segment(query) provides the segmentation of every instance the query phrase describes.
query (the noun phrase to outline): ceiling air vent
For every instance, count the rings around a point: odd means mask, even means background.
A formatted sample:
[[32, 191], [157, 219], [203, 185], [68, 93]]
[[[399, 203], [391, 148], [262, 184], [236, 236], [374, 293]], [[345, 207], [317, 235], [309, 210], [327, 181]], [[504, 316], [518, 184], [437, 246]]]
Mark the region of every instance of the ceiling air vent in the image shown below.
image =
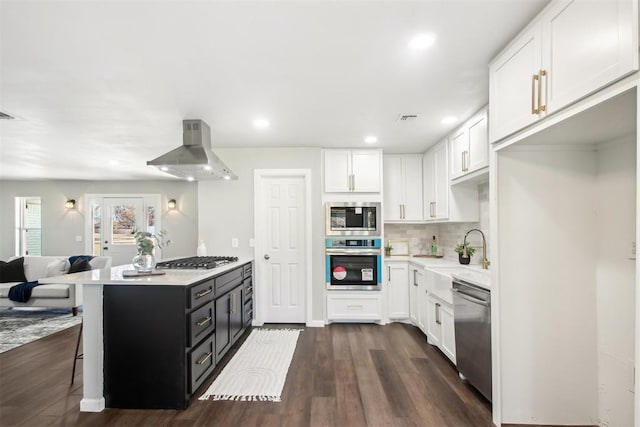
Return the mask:
[[0, 120], [5, 119], [14, 119], [14, 117], [8, 114], [1, 112], [0, 113]]
[[416, 114], [402, 114], [398, 116], [397, 121], [402, 122], [408, 122], [416, 120], [418, 117], [418, 115]]

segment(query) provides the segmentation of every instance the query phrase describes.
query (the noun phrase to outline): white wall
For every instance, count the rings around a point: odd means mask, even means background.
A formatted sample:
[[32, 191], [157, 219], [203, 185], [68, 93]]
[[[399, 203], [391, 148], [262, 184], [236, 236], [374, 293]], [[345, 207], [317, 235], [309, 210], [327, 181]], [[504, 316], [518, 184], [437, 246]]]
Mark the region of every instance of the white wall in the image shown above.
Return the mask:
[[[42, 200], [42, 255], [67, 255], [85, 253], [85, 241], [75, 242], [75, 236], [84, 236], [86, 208], [83, 204], [83, 195], [88, 193], [119, 194], [139, 194], [146, 193], [161, 194], [161, 205], [162, 225], [173, 244], [163, 249], [163, 258], [194, 255], [197, 242], [198, 209], [197, 190], [197, 183], [190, 183], [183, 181], [88, 181], [66, 180], [30, 181], [5, 181], [0, 181], [0, 260], [14, 255], [15, 246], [14, 219], [14, 198], [18, 196], [39, 196]], [[65, 209], [64, 204], [70, 197], [77, 201], [76, 209], [71, 210]], [[168, 212], [167, 201], [174, 197], [178, 204], [178, 209]]]
[[597, 348], [596, 301], [597, 221], [595, 209], [596, 161], [595, 151], [542, 151], [500, 151], [497, 165], [499, 262], [494, 265], [499, 278], [500, 299], [497, 316], [500, 328], [501, 406], [503, 423], [524, 424], [597, 424], [598, 415], [597, 394]]
[[597, 204], [597, 262], [596, 271], [597, 293], [599, 414], [602, 425], [619, 426], [633, 426], [633, 388], [635, 332], [635, 261], [631, 259], [631, 242], [635, 240], [636, 153], [635, 140], [631, 137], [601, 146], [598, 151], [596, 184]]
[[[199, 213], [199, 237], [205, 240], [208, 254], [226, 254], [240, 256], [254, 256], [253, 248], [249, 247], [249, 239], [254, 237], [254, 195], [253, 182], [255, 169], [311, 169], [312, 257], [313, 320], [324, 320], [324, 210], [322, 202], [321, 161], [321, 150], [317, 148], [250, 148], [244, 149], [218, 148], [214, 151], [235, 174], [240, 178], [236, 181], [201, 181], [198, 187]], [[239, 248], [232, 248], [231, 243], [232, 238], [239, 238]]]

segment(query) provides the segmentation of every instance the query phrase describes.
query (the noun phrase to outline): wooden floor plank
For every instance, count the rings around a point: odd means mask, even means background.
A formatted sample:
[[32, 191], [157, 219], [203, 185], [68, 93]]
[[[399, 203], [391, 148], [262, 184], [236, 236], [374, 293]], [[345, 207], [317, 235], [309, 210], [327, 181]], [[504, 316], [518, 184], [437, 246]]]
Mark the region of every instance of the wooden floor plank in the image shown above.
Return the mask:
[[[390, 325], [360, 324], [334, 324], [321, 328], [306, 328], [300, 334], [280, 402], [202, 401], [194, 399], [186, 410], [130, 410], [108, 409], [99, 413], [79, 413], [79, 403], [82, 397], [82, 363], [78, 368], [73, 387], [69, 384], [78, 326], [46, 338], [0, 354], [0, 418], [2, 426], [151, 426], [155, 427], [212, 426], [284, 426], [288, 427], [329, 426], [348, 427], [383, 426], [455, 427], [491, 425], [491, 406], [458, 377], [455, 368], [442, 353], [427, 344], [423, 334], [413, 326], [398, 323]], [[215, 371], [216, 376], [237, 350], [232, 349]], [[211, 377], [199, 391], [197, 397], [214, 381]], [[271, 328], [300, 327], [296, 325], [267, 325]]]

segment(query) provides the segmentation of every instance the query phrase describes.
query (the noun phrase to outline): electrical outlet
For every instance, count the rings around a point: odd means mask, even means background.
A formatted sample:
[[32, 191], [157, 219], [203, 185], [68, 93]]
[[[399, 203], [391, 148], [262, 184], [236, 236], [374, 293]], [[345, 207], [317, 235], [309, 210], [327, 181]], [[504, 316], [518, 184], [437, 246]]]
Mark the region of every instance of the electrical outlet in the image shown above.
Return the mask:
[[82, 240], [82, 236], [80, 235], [76, 235], [75, 237], [75, 241], [77, 242], [81, 242]]
[[249, 247], [253, 247], [251, 248], [255, 247], [255, 240], [254, 238], [250, 238], [249, 241]]
[[232, 240], [231, 244], [232, 248], [238, 248], [239, 244], [238, 238], [232, 238]]
[[636, 242], [634, 241], [632, 241], [631, 250], [631, 255], [634, 259], [636, 256]]

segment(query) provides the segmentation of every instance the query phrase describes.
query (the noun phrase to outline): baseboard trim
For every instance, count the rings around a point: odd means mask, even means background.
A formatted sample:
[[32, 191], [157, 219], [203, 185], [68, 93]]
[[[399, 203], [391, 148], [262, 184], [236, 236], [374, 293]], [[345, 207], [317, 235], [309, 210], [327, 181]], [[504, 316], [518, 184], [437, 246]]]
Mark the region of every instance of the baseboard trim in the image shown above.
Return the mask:
[[311, 320], [313, 321], [308, 321], [306, 324], [307, 327], [323, 327], [325, 326], [325, 322], [322, 320]]
[[91, 399], [83, 398], [80, 403], [80, 412], [102, 412], [105, 408], [105, 399], [103, 398], [95, 399]]

